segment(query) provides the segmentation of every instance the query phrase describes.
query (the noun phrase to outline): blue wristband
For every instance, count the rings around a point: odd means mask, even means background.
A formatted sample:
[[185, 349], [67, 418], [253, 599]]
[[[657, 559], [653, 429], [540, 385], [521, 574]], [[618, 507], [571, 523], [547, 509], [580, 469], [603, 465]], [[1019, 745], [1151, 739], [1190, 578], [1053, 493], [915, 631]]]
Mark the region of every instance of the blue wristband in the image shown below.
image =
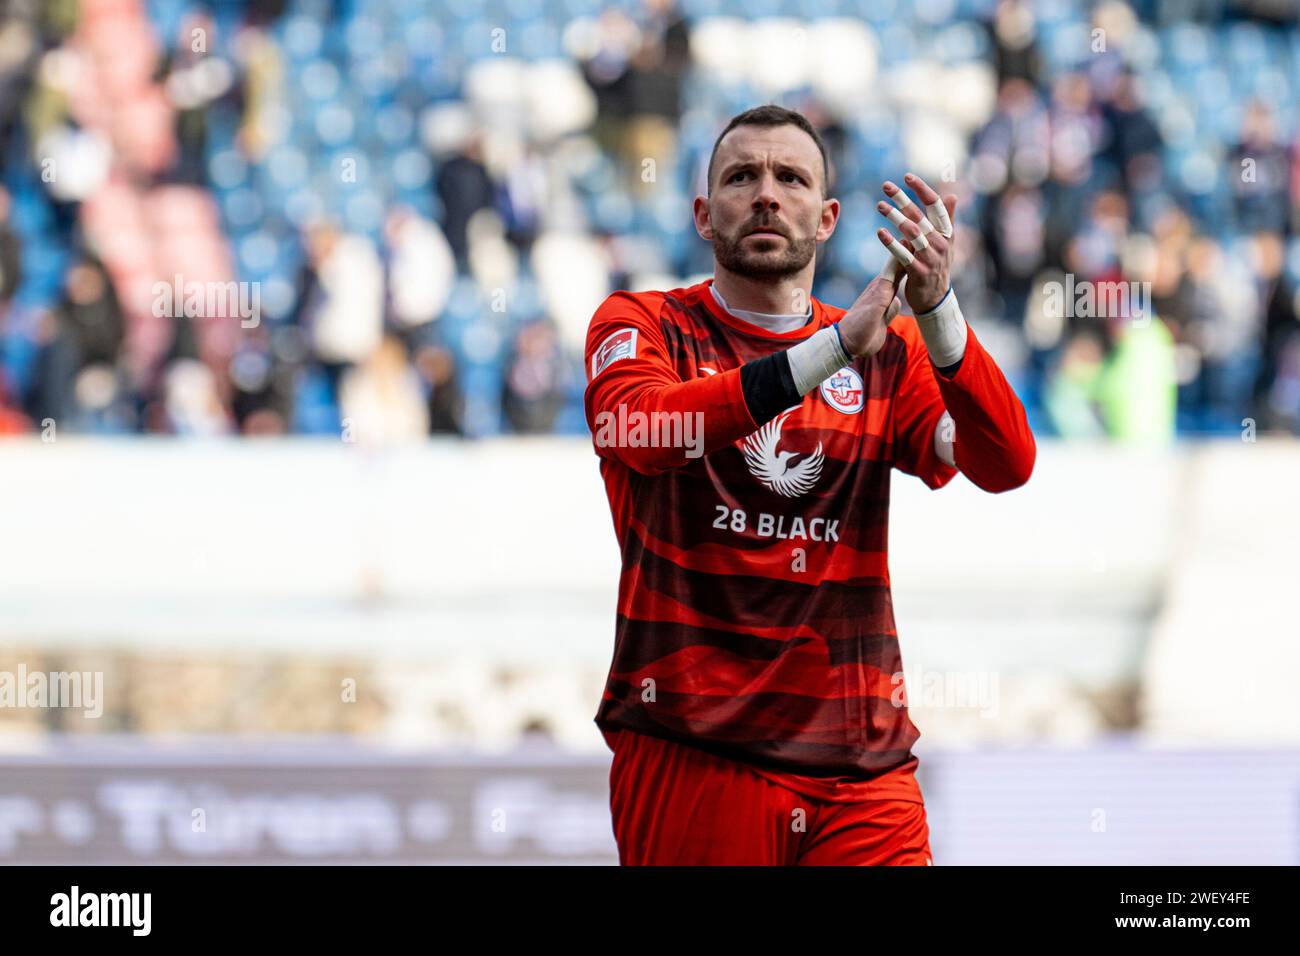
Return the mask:
[[952, 286], [950, 284], [945, 294], [933, 308], [917, 313], [916, 312], [916, 317], [928, 316], [938, 310], [950, 294], [952, 294]]
[[839, 322], [834, 322], [831, 327], [835, 329], [841, 350], [850, 363], [853, 359], [853, 356], [847, 348], [843, 339], [842, 334], [839, 328]]

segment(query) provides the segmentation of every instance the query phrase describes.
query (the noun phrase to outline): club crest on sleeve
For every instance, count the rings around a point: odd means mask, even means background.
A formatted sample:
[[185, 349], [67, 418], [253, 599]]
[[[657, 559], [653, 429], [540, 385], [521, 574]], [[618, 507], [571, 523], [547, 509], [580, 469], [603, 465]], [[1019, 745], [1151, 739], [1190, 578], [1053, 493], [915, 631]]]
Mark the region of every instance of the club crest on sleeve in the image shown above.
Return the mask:
[[619, 360], [634, 357], [636, 353], [637, 339], [637, 329], [629, 327], [614, 331], [604, 339], [595, 351], [591, 360], [592, 370], [590, 375], [593, 379], [612, 363]]
[[845, 414], [853, 414], [861, 411], [865, 403], [865, 387], [861, 376], [853, 367], [843, 367], [822, 383], [820, 389], [823, 399], [835, 410]]

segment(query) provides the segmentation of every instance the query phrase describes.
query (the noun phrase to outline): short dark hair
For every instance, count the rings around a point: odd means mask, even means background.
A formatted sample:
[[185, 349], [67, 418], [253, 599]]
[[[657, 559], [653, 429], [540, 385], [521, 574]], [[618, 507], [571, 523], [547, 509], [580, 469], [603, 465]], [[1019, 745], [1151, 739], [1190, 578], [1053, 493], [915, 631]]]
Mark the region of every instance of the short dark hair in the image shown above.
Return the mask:
[[708, 165], [706, 191], [711, 196], [712, 181], [717, 150], [724, 137], [736, 127], [743, 125], [770, 127], [785, 125], [794, 125], [809, 135], [817, 146], [823, 162], [822, 195], [824, 200], [829, 194], [830, 169], [826, 147], [821, 137], [809, 121], [801, 113], [773, 104], [766, 104], [743, 112], [733, 117], [715, 141]]

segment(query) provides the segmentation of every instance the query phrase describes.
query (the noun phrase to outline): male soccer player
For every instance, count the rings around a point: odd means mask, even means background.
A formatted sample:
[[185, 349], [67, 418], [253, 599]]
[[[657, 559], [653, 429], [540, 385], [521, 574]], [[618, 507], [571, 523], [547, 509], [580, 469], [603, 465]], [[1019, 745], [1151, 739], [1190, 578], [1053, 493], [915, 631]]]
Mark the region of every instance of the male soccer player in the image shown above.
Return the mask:
[[[912, 746], [920, 734], [908, 718], [886, 556], [891, 467], [939, 488], [960, 472], [990, 493], [1013, 489], [1028, 481], [1037, 453], [1022, 405], [961, 314], [949, 282], [956, 196], [940, 197], [916, 175], [903, 177], [920, 202], [890, 181], [877, 208], [902, 234], [877, 233], [893, 258], [846, 311], [811, 298], [815, 249], [835, 231], [840, 203], [828, 197], [826, 150], [803, 115], [770, 104], [735, 116], [716, 141], [708, 169], [708, 196], [694, 199], [695, 229], [714, 247], [715, 277], [685, 289], [609, 295], [594, 315], [587, 336], [585, 404], [622, 556], [613, 660], [596, 721], [614, 753], [610, 779], [613, 825], [622, 864], [930, 864], [929, 835]], [[899, 287], [913, 314], [897, 316]]]

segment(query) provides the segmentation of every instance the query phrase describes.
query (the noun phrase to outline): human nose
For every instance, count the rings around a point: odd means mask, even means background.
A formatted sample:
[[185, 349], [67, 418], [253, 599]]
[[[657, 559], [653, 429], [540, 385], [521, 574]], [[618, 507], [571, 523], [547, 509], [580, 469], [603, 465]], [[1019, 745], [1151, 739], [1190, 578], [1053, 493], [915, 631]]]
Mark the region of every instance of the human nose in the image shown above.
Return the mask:
[[753, 201], [754, 211], [759, 212], [770, 210], [774, 211], [780, 207], [775, 178], [770, 172], [765, 172], [761, 177], [758, 184], [758, 189]]

